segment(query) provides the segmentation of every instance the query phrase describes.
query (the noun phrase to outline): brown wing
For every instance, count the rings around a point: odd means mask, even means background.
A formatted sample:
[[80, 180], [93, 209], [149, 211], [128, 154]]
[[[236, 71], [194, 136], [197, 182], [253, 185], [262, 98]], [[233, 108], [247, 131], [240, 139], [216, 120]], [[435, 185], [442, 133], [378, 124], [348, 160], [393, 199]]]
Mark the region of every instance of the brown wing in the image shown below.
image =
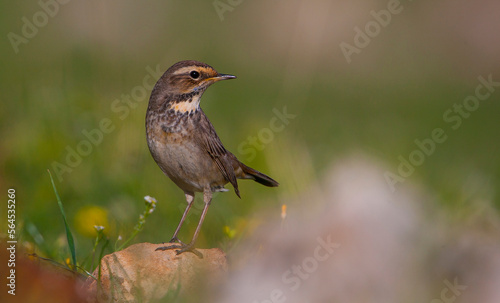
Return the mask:
[[213, 126], [204, 113], [200, 113], [202, 114], [200, 121], [199, 129], [199, 133], [197, 137], [200, 145], [204, 147], [207, 152], [215, 162], [218, 168], [226, 180], [232, 184], [238, 197], [240, 197], [237, 181], [231, 159], [230, 154], [224, 147]]

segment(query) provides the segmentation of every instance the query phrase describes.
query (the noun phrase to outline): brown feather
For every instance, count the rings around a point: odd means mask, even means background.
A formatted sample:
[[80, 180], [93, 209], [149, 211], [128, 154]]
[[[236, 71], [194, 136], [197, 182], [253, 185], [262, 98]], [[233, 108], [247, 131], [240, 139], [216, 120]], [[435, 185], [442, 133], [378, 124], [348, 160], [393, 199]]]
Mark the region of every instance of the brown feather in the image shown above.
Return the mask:
[[240, 197], [237, 180], [228, 152], [224, 147], [213, 126], [201, 109], [201, 118], [199, 124], [198, 135], [194, 137], [196, 137], [198, 141], [205, 149], [215, 162], [220, 171], [226, 180], [232, 184], [238, 197]]

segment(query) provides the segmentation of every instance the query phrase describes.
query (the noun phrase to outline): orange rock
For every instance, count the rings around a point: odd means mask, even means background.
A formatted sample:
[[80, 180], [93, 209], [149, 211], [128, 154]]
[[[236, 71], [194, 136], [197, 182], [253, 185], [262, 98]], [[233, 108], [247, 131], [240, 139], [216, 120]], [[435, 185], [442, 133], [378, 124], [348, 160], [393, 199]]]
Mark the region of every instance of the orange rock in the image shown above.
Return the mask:
[[[164, 246], [164, 244], [139, 243], [131, 246], [121, 251], [106, 255], [101, 261], [101, 278], [99, 283], [91, 277], [87, 279], [85, 286], [88, 297], [88, 302], [146, 302], [164, 297], [170, 292], [188, 292], [197, 287], [197, 277], [204, 277], [204, 282], [216, 283], [225, 277], [228, 269], [226, 254], [218, 248], [208, 249], [198, 249], [203, 255], [202, 259], [190, 252], [177, 255], [175, 250], [155, 251], [158, 247]], [[99, 277], [98, 268], [93, 273], [94, 277]]]

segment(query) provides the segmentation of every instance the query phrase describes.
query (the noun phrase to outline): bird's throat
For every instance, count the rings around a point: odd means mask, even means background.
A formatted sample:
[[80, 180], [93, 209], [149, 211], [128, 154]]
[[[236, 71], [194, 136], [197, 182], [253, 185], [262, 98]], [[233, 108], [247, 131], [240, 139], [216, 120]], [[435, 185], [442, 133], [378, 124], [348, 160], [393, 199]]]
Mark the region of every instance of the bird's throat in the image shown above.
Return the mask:
[[187, 99], [183, 100], [175, 100], [177, 101], [171, 103], [170, 105], [170, 109], [175, 111], [174, 112], [177, 114], [181, 114], [195, 112], [199, 110], [200, 98], [202, 97], [199, 95], [194, 95]]

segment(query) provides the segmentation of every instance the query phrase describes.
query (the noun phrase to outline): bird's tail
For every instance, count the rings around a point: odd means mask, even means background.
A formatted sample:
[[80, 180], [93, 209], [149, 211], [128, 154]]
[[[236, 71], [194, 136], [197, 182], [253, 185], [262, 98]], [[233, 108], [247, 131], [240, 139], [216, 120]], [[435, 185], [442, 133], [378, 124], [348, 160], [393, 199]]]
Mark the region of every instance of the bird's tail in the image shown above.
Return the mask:
[[263, 185], [270, 187], [276, 187], [280, 184], [279, 183], [270, 177], [240, 162], [240, 166], [243, 171], [245, 180], [246, 179], [251, 179]]

